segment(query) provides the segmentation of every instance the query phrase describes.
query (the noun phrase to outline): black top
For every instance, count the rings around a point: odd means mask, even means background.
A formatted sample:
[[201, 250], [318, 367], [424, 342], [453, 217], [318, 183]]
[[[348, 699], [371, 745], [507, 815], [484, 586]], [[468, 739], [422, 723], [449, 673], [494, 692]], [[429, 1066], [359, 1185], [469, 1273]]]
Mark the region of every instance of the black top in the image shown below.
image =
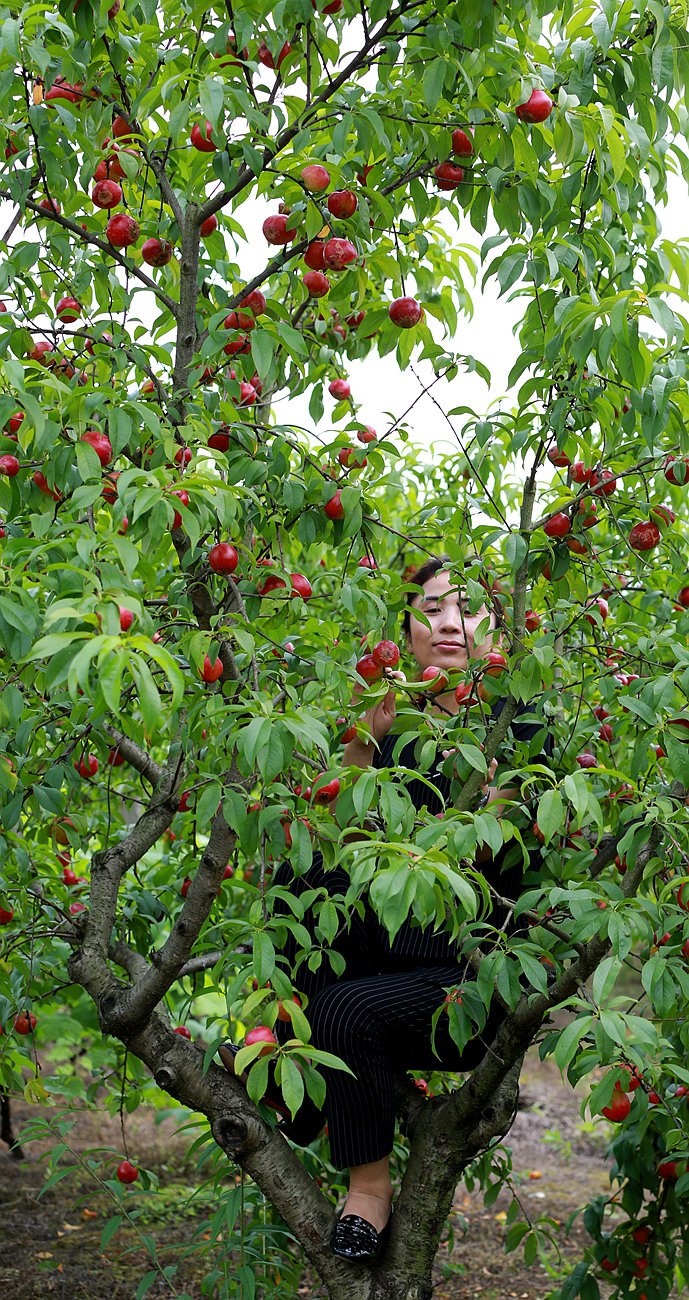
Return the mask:
[[[434, 933], [430, 926], [423, 929], [408, 918], [392, 940], [392, 952], [403, 958], [424, 964], [449, 964], [459, 959], [459, 944], [443, 932]], [[530, 761], [551, 760], [553, 753], [553, 739], [543, 722], [538, 719], [533, 705], [521, 705], [502, 745], [498, 758], [499, 765], [513, 766], [511, 760], [517, 744], [528, 744]], [[452, 804], [452, 779], [441, 770], [446, 763], [439, 749], [434, 762], [426, 773], [424, 781], [413, 778], [405, 784], [413, 806], [419, 811], [425, 807], [431, 815], [439, 813]], [[509, 844], [503, 846], [493, 857], [482, 862], [478, 868], [488, 881], [502, 896], [516, 901], [521, 891], [525, 868], [520, 850]], [[395, 762], [393, 754], [398, 737], [389, 733], [382, 741], [374, 760], [375, 768], [401, 768], [413, 771], [419, 767], [415, 752], [418, 741], [412, 741], [405, 745]], [[485, 923], [494, 926], [502, 924], [505, 916], [504, 910], [496, 905], [484, 919]], [[491, 710], [491, 722], [495, 721], [502, 711], [505, 701], [500, 699]], [[530, 853], [530, 868], [539, 868], [540, 850]]]

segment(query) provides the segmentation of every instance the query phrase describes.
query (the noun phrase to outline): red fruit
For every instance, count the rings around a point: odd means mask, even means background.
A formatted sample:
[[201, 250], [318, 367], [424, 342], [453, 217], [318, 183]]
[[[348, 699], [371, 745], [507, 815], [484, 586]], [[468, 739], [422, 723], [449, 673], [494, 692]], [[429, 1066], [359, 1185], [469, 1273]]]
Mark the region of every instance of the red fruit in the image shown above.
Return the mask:
[[452, 151], [455, 156], [462, 157], [469, 157], [474, 153], [473, 136], [471, 129], [467, 127], [467, 129], [457, 128], [452, 132]]
[[172, 245], [167, 241], [161, 241], [154, 237], [146, 240], [142, 246], [141, 252], [143, 261], [154, 267], [161, 267], [166, 265], [170, 262], [172, 255]]
[[[609, 614], [609, 608], [608, 601], [601, 597], [594, 602], [597, 607], [601, 618], [604, 622], [606, 620]], [[593, 615], [587, 613], [585, 616], [587, 620], [592, 626], [596, 626], [596, 621]]]
[[646, 552], [652, 550], [659, 544], [661, 537], [660, 531], [657, 525], [650, 520], [645, 522], [640, 522], [633, 527], [629, 535], [629, 543], [632, 549], [642, 552]]
[[356, 331], [364, 320], [365, 314], [363, 310], [359, 311], [360, 312], [350, 314], [345, 318], [345, 322], [348, 327], [354, 331]]
[[611, 725], [606, 723], [601, 726], [598, 733], [600, 738], [608, 743], [612, 741], [613, 737], [613, 729]]
[[648, 1259], [645, 1257], [641, 1257], [634, 1261], [633, 1270], [637, 1277], [643, 1277], [648, 1267]]
[[61, 207], [59, 203], [47, 197], [38, 202], [38, 207], [44, 212], [51, 215], [60, 215], [61, 211]]
[[256, 322], [252, 313], [240, 311], [231, 311], [222, 324], [226, 330], [236, 330], [240, 329], [249, 331], [255, 328]]
[[109, 209], [114, 207], [122, 202], [123, 194], [121, 187], [117, 182], [111, 179], [105, 179], [96, 183], [91, 192], [91, 199], [94, 205], [102, 209]]
[[412, 328], [418, 324], [423, 315], [423, 307], [414, 297], [406, 296], [394, 300], [389, 306], [388, 315], [393, 324], [401, 328]]
[[463, 169], [446, 160], [434, 168], [434, 175], [438, 182], [438, 188], [445, 191], [451, 191], [458, 187], [464, 180], [464, 173]]
[[362, 430], [360, 429], [357, 433], [358, 440], [364, 444], [366, 444], [377, 440], [377, 433], [371, 426], [367, 426]]
[[14, 456], [10, 454], [0, 456], [0, 474], [9, 477], [13, 477], [18, 474], [20, 466], [19, 460]]
[[225, 452], [229, 449], [230, 437], [228, 433], [223, 432], [222, 428], [212, 434], [208, 440], [208, 446], [220, 451]]
[[675, 522], [676, 517], [673, 511], [669, 508], [663, 505], [655, 505], [650, 508], [649, 514], [653, 521], [658, 523], [662, 529], [666, 528]]
[[376, 570], [378, 567], [376, 561], [371, 557], [364, 555], [358, 562], [358, 567], [365, 568], [371, 570]]
[[[340, 780], [336, 778], [331, 781], [321, 786], [313, 795], [313, 802], [319, 805], [325, 806], [332, 802], [332, 800], [336, 798], [339, 793], [340, 787]], [[320, 779], [317, 776], [316, 780]]]
[[90, 755], [77, 761], [74, 765], [76, 769], [82, 777], [87, 778], [90, 776], [95, 776], [99, 768], [99, 763], [95, 755]]
[[11, 434], [15, 434], [18, 432], [25, 415], [22, 411], [18, 411], [8, 419], [8, 427]]
[[97, 429], [88, 430], [82, 435], [80, 440], [85, 442], [92, 446], [97, 455], [102, 467], [106, 467], [112, 458], [112, 447], [108, 437]]
[[128, 247], [136, 244], [140, 236], [140, 228], [138, 222], [125, 213], [119, 213], [110, 217], [106, 226], [106, 237], [113, 247]]
[[202, 680], [208, 684], [216, 682], [222, 674], [223, 669], [222, 660], [218, 657], [212, 664], [207, 654], [204, 660], [203, 668], [200, 673]]
[[209, 553], [208, 560], [210, 566], [214, 572], [224, 574], [231, 574], [235, 572], [238, 564], [238, 552], [228, 543], [218, 543], [212, 547]]
[[6, 908], [0, 907], [0, 925], [7, 925], [12, 921], [14, 914], [14, 910], [11, 908]]
[[[264, 39], [262, 39], [258, 48], [257, 57], [258, 61], [271, 70], [275, 70], [276, 65], [273, 56], [268, 47]], [[283, 45], [278, 56], [277, 65], [278, 71], [282, 62], [292, 50], [291, 44], [287, 41]]]
[[198, 151], [206, 153], [217, 151], [217, 147], [210, 138], [212, 129], [211, 121], [205, 120], [203, 127], [197, 123], [193, 126], [190, 139], [192, 144]]
[[266, 299], [264, 294], [258, 289], [252, 289], [240, 303], [240, 307], [251, 313], [255, 319], [266, 311]]
[[280, 214], [273, 214], [265, 219], [262, 226], [263, 234], [268, 243], [274, 245], [285, 245], [293, 240], [297, 233], [296, 228], [288, 229], [287, 216]]
[[191, 1039], [191, 1033], [187, 1027], [183, 1025], [181, 1025], [174, 1028], [173, 1032], [186, 1039]]
[[120, 767], [125, 761], [124, 755], [115, 750], [111, 749], [108, 754], [107, 762], [114, 767]]
[[355, 670], [359, 676], [363, 678], [367, 683], [371, 683], [380, 679], [383, 675], [383, 665], [375, 658], [373, 654], [366, 654], [355, 664]]
[[240, 385], [240, 398], [239, 405], [247, 406], [252, 404], [256, 401], [257, 393], [253, 386], [249, 382], [242, 381]]
[[599, 474], [594, 471], [591, 475], [589, 481], [589, 485], [596, 490], [596, 495], [601, 496], [611, 496], [616, 490], [617, 484], [615, 476], [612, 471], [604, 469]]
[[535, 836], [539, 843], [545, 844], [545, 835], [540, 829], [537, 822], [532, 823], [532, 832]]
[[356, 197], [352, 191], [346, 189], [341, 191], [336, 191], [329, 195], [327, 201], [327, 207], [332, 216], [338, 219], [346, 219], [352, 216], [358, 206], [358, 202]]
[[383, 668], [395, 668], [399, 661], [400, 655], [398, 646], [392, 640], [383, 640], [375, 645], [372, 652], [372, 657], [377, 664]]
[[619, 1263], [618, 1259], [610, 1260], [606, 1257], [601, 1260], [600, 1265], [603, 1270], [609, 1272], [615, 1271], [618, 1267]]
[[449, 680], [447, 675], [444, 670], [436, 666], [429, 666], [423, 672], [421, 676], [421, 681], [431, 684], [428, 691], [432, 694], [439, 694], [446, 690], [449, 684]]
[[689, 608], [689, 586], [688, 586], [681, 589], [677, 598], [678, 603], [684, 608]]
[[313, 593], [311, 584], [303, 574], [293, 572], [290, 576], [292, 587], [291, 596], [299, 596], [305, 600], [310, 599]]
[[85, 904], [78, 902], [74, 902], [69, 905], [69, 911], [72, 916], [76, 915], [87, 910]]
[[341, 378], [337, 378], [330, 383], [328, 392], [338, 400], [346, 400], [351, 395], [351, 388], [347, 381]]
[[82, 309], [78, 301], [74, 297], [66, 296], [59, 300], [56, 306], [56, 316], [66, 323], [70, 323], [77, 319], [81, 313]]
[[61, 77], [57, 77], [49, 90], [45, 93], [44, 102], [48, 102], [54, 100], [63, 99], [69, 103], [79, 103], [84, 98], [80, 88], [82, 83], [77, 83], [73, 85]]
[[16, 1032], [21, 1035], [27, 1035], [34, 1029], [37, 1022], [34, 1013], [21, 1013], [14, 1019], [14, 1028]]
[[517, 106], [515, 110], [517, 116], [520, 120], [530, 124], [544, 122], [549, 116], [553, 107], [553, 102], [543, 90], [534, 89], [526, 102]]
[[323, 241], [315, 240], [310, 243], [304, 255], [304, 262], [311, 270], [318, 271], [322, 270], [324, 263], [324, 252], [325, 244]]
[[[343, 743], [346, 744], [353, 740], [357, 734], [357, 728], [355, 724], [347, 726], [343, 733], [341, 738]], [[344, 722], [346, 720], [340, 720]]]
[[182, 897], [186, 898], [191, 882], [191, 878], [187, 876], [183, 880], [180, 891]]
[[240, 337], [224, 345], [223, 351], [226, 355], [231, 356], [249, 353], [251, 346], [249, 338], [245, 335], [241, 335]]
[[44, 495], [51, 497], [55, 502], [60, 501], [61, 497], [59, 493], [50, 488], [46, 478], [42, 471], [36, 471], [32, 477], [34, 484], [38, 487], [40, 492]]
[[548, 520], [544, 526], [544, 531], [547, 536], [559, 538], [564, 536], [570, 532], [571, 524], [568, 516], [563, 513], [558, 513]]
[[642, 1225], [634, 1230], [632, 1234], [632, 1238], [636, 1244], [643, 1245], [647, 1244], [651, 1237], [651, 1228], [647, 1225]]
[[[624, 1070], [627, 1077], [620, 1085], [625, 1092], [635, 1092], [641, 1085], [642, 1081], [642, 1077], [638, 1072], [635, 1067], [630, 1067], [625, 1064], [621, 1064], [616, 1068]], [[625, 861], [625, 869], [626, 867], [626, 859]]]
[[48, 365], [53, 364], [54, 358], [49, 358], [49, 354], [53, 352], [53, 345], [47, 341], [39, 341], [29, 354], [29, 359], [44, 365]]
[[576, 461], [570, 467], [569, 473], [572, 481], [581, 484], [587, 483], [590, 479], [593, 472], [591, 468], [586, 467], [582, 461]]
[[132, 1184], [138, 1177], [138, 1168], [133, 1166], [127, 1159], [118, 1165], [116, 1173], [118, 1180], [124, 1184]]
[[118, 139], [133, 134], [133, 129], [129, 122], [121, 115], [117, 115], [113, 120], [112, 129], [113, 135]]
[[481, 663], [486, 665], [484, 670], [487, 675], [495, 677], [499, 676], [507, 667], [507, 660], [504, 654], [498, 651], [490, 651], [482, 657]]
[[565, 544], [570, 552], [579, 555], [584, 555], [588, 554], [588, 548], [586, 544], [577, 537], [569, 536], [565, 540]]
[[363, 468], [367, 463], [367, 457], [353, 447], [344, 447], [338, 453], [338, 462], [346, 468], [359, 469]]
[[327, 269], [339, 271], [344, 269], [348, 263], [356, 259], [358, 251], [350, 240], [339, 238], [330, 238], [323, 247], [323, 260], [322, 265]]
[[268, 1026], [260, 1025], [250, 1030], [245, 1034], [244, 1046], [251, 1046], [257, 1043], [263, 1043], [264, 1045], [259, 1052], [259, 1056], [263, 1057], [271, 1054], [278, 1043], [273, 1032]]
[[678, 459], [674, 454], [667, 456], [664, 462], [663, 467], [664, 476], [668, 482], [675, 485], [684, 486], [689, 482], [689, 458]]
[[667, 757], [666, 753], [660, 745], [655, 747], [655, 756], [658, 761]]
[[629, 1114], [631, 1107], [631, 1103], [628, 1097], [622, 1090], [619, 1083], [615, 1083], [610, 1105], [602, 1109], [602, 1114], [609, 1120], [613, 1122], [622, 1122]]
[[455, 700], [460, 705], [474, 702], [473, 691], [473, 683], [467, 682], [458, 684], [455, 690]]
[[541, 626], [542, 621], [539, 615], [530, 609], [526, 614], [525, 619], [525, 627], [528, 632], [536, 632]]
[[310, 270], [303, 276], [302, 281], [310, 297], [317, 299], [327, 294], [330, 288], [330, 282], [323, 272]]
[[547, 452], [547, 457], [554, 466], [560, 468], [571, 466], [571, 461], [566, 453], [555, 448], [554, 448]]
[[341, 493], [339, 488], [324, 506], [324, 511], [329, 518], [333, 520], [339, 520], [345, 518], [345, 512], [344, 507], [341, 502]]
[[577, 764], [583, 769], [587, 769], [594, 768], [598, 766], [597, 760], [594, 754], [590, 752], [583, 752], [576, 757]]
[[657, 1173], [660, 1178], [669, 1181], [677, 1181], [679, 1175], [677, 1172], [678, 1161], [673, 1161], [663, 1160], [657, 1166]]
[[200, 227], [200, 236], [207, 239], [218, 227], [218, 220], [216, 214], [212, 214], [203, 221]]
[[259, 595], [265, 596], [274, 591], [288, 588], [285, 579], [276, 574], [270, 574], [258, 588]]
[[115, 503], [117, 499], [117, 481], [121, 471], [113, 471], [105, 477], [102, 495], [105, 500], [110, 503]]
[[327, 189], [330, 183], [330, 174], [324, 166], [317, 164], [309, 164], [302, 169], [300, 174], [302, 182], [308, 191], [314, 193], [320, 193]]
[[120, 620], [120, 627], [122, 632], [126, 632], [131, 626], [134, 620], [134, 613], [130, 610], [124, 607], [118, 605]]

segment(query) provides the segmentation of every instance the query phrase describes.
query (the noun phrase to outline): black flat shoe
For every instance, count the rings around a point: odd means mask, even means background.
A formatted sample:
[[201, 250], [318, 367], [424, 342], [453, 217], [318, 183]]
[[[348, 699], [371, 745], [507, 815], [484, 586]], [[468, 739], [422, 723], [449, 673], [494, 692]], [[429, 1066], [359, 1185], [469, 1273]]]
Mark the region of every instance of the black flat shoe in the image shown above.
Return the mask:
[[[272, 1076], [272, 1072], [270, 1070], [266, 1092], [261, 1100], [277, 1112], [284, 1119], [289, 1119], [289, 1111], [285, 1106], [280, 1092]], [[227, 1041], [218, 1048], [218, 1054], [224, 1066], [230, 1073], [235, 1074], [234, 1067], [234, 1061], [242, 1045]]]
[[350, 1261], [372, 1264], [379, 1258], [386, 1246], [389, 1238], [393, 1211], [391, 1206], [390, 1215], [387, 1223], [379, 1234], [370, 1222], [359, 1216], [350, 1214], [342, 1216], [335, 1225], [331, 1233], [330, 1244], [334, 1254]]
[[[294, 1118], [290, 1117], [289, 1109], [285, 1106], [282, 1094], [275, 1080], [273, 1061], [269, 1065], [267, 1088], [262, 1100], [281, 1116], [278, 1128], [281, 1134], [297, 1145], [308, 1146], [322, 1130], [326, 1121], [325, 1113], [318, 1109], [309, 1097], [305, 1097]], [[224, 1066], [229, 1072], [234, 1074], [234, 1061], [242, 1045], [227, 1041], [218, 1048], [218, 1054]]]

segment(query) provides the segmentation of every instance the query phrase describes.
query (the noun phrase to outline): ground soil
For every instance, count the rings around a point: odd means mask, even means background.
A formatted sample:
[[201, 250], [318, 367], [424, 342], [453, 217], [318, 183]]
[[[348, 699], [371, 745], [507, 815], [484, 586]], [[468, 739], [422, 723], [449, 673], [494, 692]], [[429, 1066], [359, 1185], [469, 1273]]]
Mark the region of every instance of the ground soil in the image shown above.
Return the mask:
[[[543, 1300], [578, 1259], [586, 1236], [579, 1218], [567, 1233], [566, 1221], [596, 1193], [610, 1190], [605, 1153], [605, 1126], [587, 1124], [580, 1115], [582, 1096], [563, 1083], [555, 1066], [530, 1055], [522, 1079], [522, 1105], [508, 1140], [519, 1197], [528, 1216], [548, 1215], [557, 1222], [551, 1258], [525, 1266], [520, 1249], [505, 1256], [506, 1214], [512, 1197], [503, 1194], [491, 1207], [484, 1207], [481, 1192], [458, 1187], [453, 1217], [454, 1241], [441, 1247], [436, 1267], [434, 1300]], [[140, 1280], [150, 1267], [150, 1260], [135, 1233], [124, 1226], [101, 1251], [101, 1232], [114, 1210], [106, 1191], [82, 1168], [38, 1196], [47, 1180], [49, 1141], [29, 1142], [24, 1160], [16, 1160], [0, 1145], [0, 1203], [3, 1207], [3, 1247], [0, 1253], [0, 1295], [8, 1300], [42, 1300], [46, 1297], [97, 1300], [135, 1300]], [[138, 1162], [157, 1176], [162, 1194], [136, 1199], [144, 1208], [140, 1227], [154, 1238], [162, 1264], [179, 1263], [174, 1290], [200, 1300], [213, 1292], [201, 1288], [209, 1260], [194, 1250], [180, 1262], [181, 1249], [203, 1234], [212, 1205], [201, 1196], [198, 1206], [188, 1205], [190, 1187], [202, 1181], [187, 1153], [190, 1138], [177, 1132], [177, 1122], [170, 1118], [156, 1124], [153, 1110], [142, 1107], [127, 1118], [128, 1143]], [[119, 1120], [91, 1111], [80, 1111], [69, 1139], [74, 1152], [83, 1153], [96, 1146], [122, 1151]], [[278, 1285], [272, 1295], [314, 1298], [323, 1294], [306, 1272], [300, 1280]], [[21, 1103], [12, 1106], [15, 1130], [37, 1119], [37, 1108]], [[152, 1297], [175, 1295], [159, 1274], [148, 1293]]]

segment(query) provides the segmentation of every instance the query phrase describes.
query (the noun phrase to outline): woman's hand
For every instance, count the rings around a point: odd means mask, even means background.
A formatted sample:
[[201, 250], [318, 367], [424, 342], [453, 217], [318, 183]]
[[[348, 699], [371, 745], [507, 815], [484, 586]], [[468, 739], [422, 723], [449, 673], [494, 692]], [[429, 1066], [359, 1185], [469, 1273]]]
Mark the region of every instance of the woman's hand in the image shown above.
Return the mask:
[[[385, 736], [390, 732], [396, 717], [396, 697], [395, 690], [391, 687], [385, 696], [363, 714], [361, 720], [376, 742], [380, 743]], [[406, 681], [404, 673], [398, 670], [387, 669], [385, 676], [387, 680], [391, 679]], [[354, 700], [363, 692], [364, 688], [358, 686], [354, 687]]]

